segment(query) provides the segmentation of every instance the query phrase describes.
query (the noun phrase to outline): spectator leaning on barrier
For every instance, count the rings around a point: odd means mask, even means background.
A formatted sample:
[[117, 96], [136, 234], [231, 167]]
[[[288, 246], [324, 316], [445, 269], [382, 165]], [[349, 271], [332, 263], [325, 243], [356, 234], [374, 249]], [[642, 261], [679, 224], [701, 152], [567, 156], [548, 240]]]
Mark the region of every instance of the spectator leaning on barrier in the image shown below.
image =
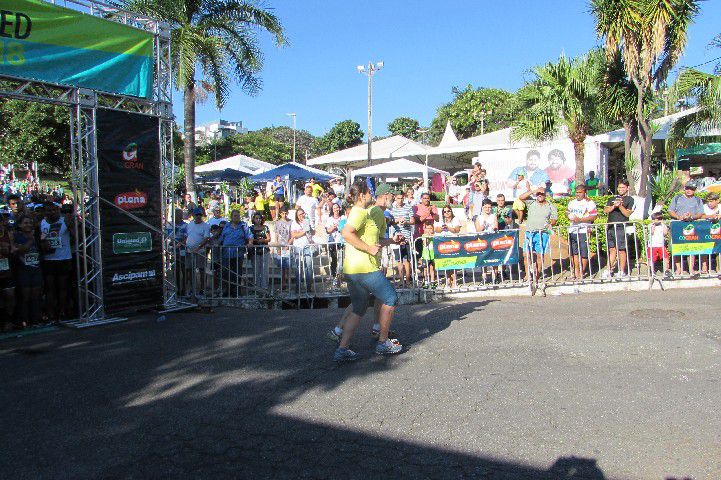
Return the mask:
[[[186, 271], [191, 270], [192, 272], [199, 271], [199, 288], [192, 292], [197, 296], [202, 296], [204, 291], [205, 271], [207, 258], [206, 247], [210, 240], [210, 225], [203, 220], [204, 210], [197, 206], [192, 213], [193, 221], [186, 225], [187, 236], [186, 239]], [[190, 273], [188, 280], [193, 278], [194, 273]]]
[[423, 233], [422, 227], [423, 223], [428, 221], [433, 222], [438, 221], [439, 219], [438, 209], [430, 204], [430, 194], [426, 192], [421, 195], [420, 199], [420, 203], [413, 207], [414, 222], [416, 229], [416, 236], [420, 237]]
[[634, 209], [634, 201], [632, 197], [628, 195], [629, 183], [627, 180], [620, 180], [617, 186], [617, 196], [608, 200], [607, 204], [604, 208], [604, 212], [608, 215], [608, 224], [606, 228], [606, 234], [608, 251], [609, 255], [607, 268], [602, 275], [605, 278], [611, 278], [614, 267], [617, 267], [617, 271], [616, 276], [623, 278], [627, 273], [628, 246], [626, 228]]
[[246, 246], [253, 245], [253, 236], [247, 224], [241, 220], [240, 210], [232, 210], [230, 222], [226, 223], [220, 235], [220, 240], [222, 251], [222, 263], [227, 272], [228, 285], [234, 285], [234, 293], [237, 294], [240, 281], [238, 274], [240, 272], [246, 252]]
[[[672, 219], [689, 222], [702, 218], [704, 214], [703, 203], [701, 199], [695, 195], [696, 191], [696, 185], [692, 182], [687, 182], [684, 188], [684, 193], [675, 196], [670, 203], [668, 211]], [[676, 272], [677, 276], [683, 274], [682, 256], [675, 256]], [[696, 275], [694, 271], [695, 267], [695, 256], [688, 256], [689, 266], [689, 274]]]
[[221, 209], [220, 205], [216, 205], [212, 210], [213, 216], [206, 222], [211, 226], [217, 225], [221, 226], [226, 223], [227, 223], [227, 219], [222, 216]]
[[477, 233], [495, 233], [498, 229], [498, 220], [492, 209], [493, 205], [492, 201], [487, 198], [483, 200], [480, 213], [475, 218], [474, 225]]
[[498, 194], [496, 198], [496, 205], [493, 209], [493, 213], [496, 215], [498, 223], [498, 229], [500, 230], [516, 228], [513, 221], [513, 214], [511, 206], [506, 204], [505, 196], [502, 194]]
[[307, 219], [310, 223], [311, 228], [315, 228], [316, 218], [320, 218], [321, 212], [318, 200], [313, 195], [313, 185], [307, 184], [304, 189], [304, 194], [297, 199], [295, 207], [296, 209], [300, 208], [304, 211]]
[[[555, 205], [547, 201], [545, 187], [539, 187], [534, 191], [529, 191], [521, 195], [519, 199], [525, 202], [527, 211], [526, 230], [524, 238], [523, 248], [526, 260], [526, 280], [528, 280], [528, 275], [533, 263], [531, 257], [535, 257], [535, 264], [536, 282], [541, 275], [543, 263], [543, 257], [549, 250], [550, 231], [552, 226], [556, 224], [558, 217], [558, 213]], [[532, 194], [536, 197], [531, 199]]]
[[333, 286], [337, 287], [338, 259], [338, 253], [342, 247], [343, 240], [341, 233], [341, 223], [345, 218], [340, 203], [331, 203], [331, 212], [325, 224], [325, 229], [328, 236], [328, 254], [330, 257], [330, 272], [333, 279]]
[[392, 246], [393, 251], [396, 256], [395, 261], [398, 266], [399, 274], [402, 280], [402, 288], [411, 285], [411, 278], [410, 250], [409, 245], [413, 245], [413, 227], [415, 220], [412, 207], [404, 202], [403, 193], [397, 192], [394, 195], [394, 201], [390, 208], [390, 212], [394, 219], [394, 227], [406, 240], [400, 244]]
[[568, 228], [569, 242], [571, 258], [571, 265], [573, 269], [575, 279], [581, 279], [585, 274], [588, 267], [589, 249], [588, 235], [590, 232], [590, 226], [595, 220], [597, 216], [597, 208], [595, 202], [591, 200], [587, 197], [587, 187], [583, 184], [576, 186], [575, 199], [569, 202], [567, 209], [567, 214], [570, 224]]
[[[703, 218], [713, 222], [719, 222], [721, 219], [721, 209], [719, 206], [719, 195], [716, 193], [709, 193], [706, 198], [706, 203], [704, 206], [704, 213]], [[708, 261], [711, 255], [704, 255], [702, 258], [701, 274], [708, 274]], [[716, 268], [718, 272], [718, 264]]]

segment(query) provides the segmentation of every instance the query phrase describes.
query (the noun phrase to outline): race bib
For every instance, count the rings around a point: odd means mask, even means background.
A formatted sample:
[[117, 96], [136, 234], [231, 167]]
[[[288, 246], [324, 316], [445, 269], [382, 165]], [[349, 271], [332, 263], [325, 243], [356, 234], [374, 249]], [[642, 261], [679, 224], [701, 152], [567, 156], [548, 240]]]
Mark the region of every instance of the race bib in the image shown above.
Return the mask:
[[39, 254], [37, 253], [28, 253], [24, 255], [24, 258], [23, 263], [27, 266], [38, 266], [40, 262], [39, 259]]
[[47, 238], [48, 243], [51, 248], [58, 249], [62, 248], [62, 238], [59, 236], [53, 236]]
[[9, 270], [9, 259], [7, 258], [3, 258], [1, 259], [0, 260], [0, 271], [5, 271]]

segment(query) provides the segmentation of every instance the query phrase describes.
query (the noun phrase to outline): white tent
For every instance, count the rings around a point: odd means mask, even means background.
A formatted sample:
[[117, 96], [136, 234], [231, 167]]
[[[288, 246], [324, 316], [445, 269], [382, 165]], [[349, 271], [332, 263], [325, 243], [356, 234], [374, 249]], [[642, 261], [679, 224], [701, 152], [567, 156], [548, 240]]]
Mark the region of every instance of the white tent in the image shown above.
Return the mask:
[[[400, 135], [396, 135], [385, 139], [374, 141], [372, 144], [372, 160], [371, 164], [376, 164], [393, 159], [406, 158], [414, 158], [421, 161], [425, 156], [425, 152], [432, 148], [414, 141]], [[368, 166], [367, 151], [367, 144], [362, 144], [357, 146], [334, 152], [308, 160], [307, 165], [312, 166], [318, 166], [329, 165], [345, 167], [363, 167]]]
[[431, 167], [427, 167], [423, 164], [412, 161], [405, 158], [401, 158], [380, 164], [356, 170], [352, 172], [353, 177], [358, 176], [380, 178], [384, 180], [391, 179], [410, 179], [423, 178], [426, 182], [429, 175], [438, 174], [448, 175], [448, 172]]
[[259, 174], [276, 167], [275, 165], [243, 155], [240, 154], [195, 167], [195, 172], [199, 173], [215, 171], [221, 171], [229, 168], [253, 175]]

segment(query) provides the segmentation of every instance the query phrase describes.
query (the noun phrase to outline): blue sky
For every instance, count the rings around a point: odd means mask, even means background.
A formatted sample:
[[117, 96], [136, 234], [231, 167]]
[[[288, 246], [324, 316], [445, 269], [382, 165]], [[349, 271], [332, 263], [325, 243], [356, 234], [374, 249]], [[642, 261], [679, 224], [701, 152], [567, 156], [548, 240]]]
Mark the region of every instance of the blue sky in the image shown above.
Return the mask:
[[[451, 87], [468, 85], [502, 88], [513, 91], [522, 85], [530, 67], [556, 59], [562, 51], [571, 56], [582, 54], [598, 43], [594, 30], [594, 22], [585, 0], [521, 0], [433, 1], [365, 0], [360, 2], [339, 0], [276, 0], [268, 3], [282, 20], [291, 44], [283, 49], [275, 48], [267, 35], [262, 36], [266, 64], [262, 73], [263, 89], [257, 97], [249, 97], [236, 88], [220, 115], [212, 99], [197, 108], [197, 123], [215, 119], [240, 120], [252, 131], [267, 126], [291, 125], [287, 112], [297, 112], [297, 127], [321, 136], [338, 121], [349, 119], [357, 121], [366, 131], [367, 79], [356, 71], [356, 65], [383, 60], [386, 66], [374, 77], [374, 135], [387, 135], [387, 124], [398, 116], [411, 116], [424, 125], [429, 124], [439, 106], [451, 100]], [[701, 13], [690, 30], [688, 48], [677, 66], [693, 66], [721, 56], [721, 49], [707, 48], [710, 40], [721, 32], [721, 0], [702, 2]], [[182, 119], [182, 95], [175, 93], [174, 110], [179, 123]], [[715, 62], [700, 68], [710, 71]]]

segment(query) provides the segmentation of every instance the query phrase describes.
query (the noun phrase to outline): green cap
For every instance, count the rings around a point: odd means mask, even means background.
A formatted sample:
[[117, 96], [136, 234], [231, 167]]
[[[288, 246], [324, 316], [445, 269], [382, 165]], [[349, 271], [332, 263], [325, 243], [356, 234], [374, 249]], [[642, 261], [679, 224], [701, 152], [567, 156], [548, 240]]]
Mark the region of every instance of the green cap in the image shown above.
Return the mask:
[[387, 194], [392, 193], [392, 189], [390, 185], [386, 183], [377, 186], [375, 191], [376, 197]]

